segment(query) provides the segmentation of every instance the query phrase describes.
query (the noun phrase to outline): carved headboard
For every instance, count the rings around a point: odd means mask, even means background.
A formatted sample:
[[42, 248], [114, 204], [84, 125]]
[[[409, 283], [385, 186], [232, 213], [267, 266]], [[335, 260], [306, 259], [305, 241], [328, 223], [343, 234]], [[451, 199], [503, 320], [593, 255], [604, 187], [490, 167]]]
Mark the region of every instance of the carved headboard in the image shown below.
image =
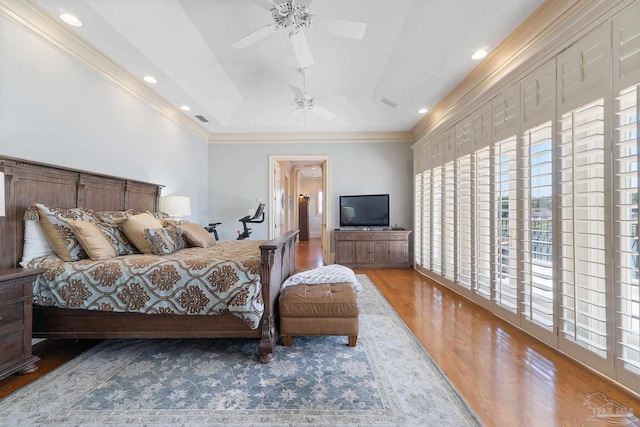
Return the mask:
[[0, 217], [0, 268], [17, 267], [22, 257], [24, 228], [23, 217], [26, 209], [34, 203], [40, 203], [59, 208], [84, 207], [96, 210], [120, 210], [133, 209], [137, 211], [157, 211], [162, 185], [147, 183], [109, 176], [9, 158], [0, 157], [0, 171], [5, 173], [5, 217]]

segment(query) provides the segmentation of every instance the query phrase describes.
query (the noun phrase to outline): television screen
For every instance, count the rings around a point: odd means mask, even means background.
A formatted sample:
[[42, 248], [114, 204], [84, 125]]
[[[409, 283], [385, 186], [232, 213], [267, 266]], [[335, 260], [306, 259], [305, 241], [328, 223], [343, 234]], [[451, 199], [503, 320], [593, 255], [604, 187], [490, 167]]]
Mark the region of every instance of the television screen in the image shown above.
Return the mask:
[[340, 227], [388, 227], [390, 223], [389, 220], [389, 194], [379, 194], [377, 195], [362, 195], [340, 196]]

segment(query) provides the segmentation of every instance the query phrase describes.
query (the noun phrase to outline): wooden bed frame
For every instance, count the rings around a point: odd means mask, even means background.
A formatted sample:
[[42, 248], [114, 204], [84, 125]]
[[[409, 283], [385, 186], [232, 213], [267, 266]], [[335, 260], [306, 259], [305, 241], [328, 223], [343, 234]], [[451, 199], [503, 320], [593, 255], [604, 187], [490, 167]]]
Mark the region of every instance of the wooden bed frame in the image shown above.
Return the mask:
[[[135, 338], [259, 338], [258, 351], [260, 363], [268, 363], [273, 360], [277, 337], [275, 318], [280, 285], [295, 270], [295, 247], [298, 231], [292, 231], [261, 246], [261, 271], [262, 293], [265, 304], [265, 309], [260, 325], [256, 330], [252, 330], [239, 318], [231, 314], [216, 316], [188, 316], [184, 315], [121, 313], [65, 309], [33, 306], [33, 337], [76, 339]], [[0, 217], [0, 267], [17, 267], [22, 257], [24, 228], [23, 216], [27, 208], [37, 202], [60, 208], [84, 207], [96, 210], [116, 210], [157, 211], [162, 186], [158, 185], [9, 158], [0, 157], [0, 171], [5, 173], [5, 217]]]

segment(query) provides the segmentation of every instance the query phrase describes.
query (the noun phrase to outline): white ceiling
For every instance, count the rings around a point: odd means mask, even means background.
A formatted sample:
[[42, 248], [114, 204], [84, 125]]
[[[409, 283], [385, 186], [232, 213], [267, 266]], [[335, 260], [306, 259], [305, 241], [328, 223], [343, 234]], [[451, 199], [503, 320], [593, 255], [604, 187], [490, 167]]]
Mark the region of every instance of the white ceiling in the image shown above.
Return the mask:
[[[417, 109], [433, 106], [459, 83], [477, 64], [470, 56], [477, 48], [493, 49], [541, 4], [542, 0], [315, 0], [309, 6], [309, 13], [368, 23], [363, 40], [349, 39], [313, 29], [304, 30], [314, 61], [306, 80], [307, 93], [316, 98], [342, 94], [347, 98], [344, 102], [317, 99], [318, 104], [337, 115], [333, 120], [327, 120], [309, 112], [287, 120], [293, 109], [293, 93], [289, 85], [302, 87], [302, 76], [286, 31], [278, 31], [242, 50], [230, 46], [233, 42], [273, 21], [265, 0], [34, 0], [38, 5], [55, 17], [64, 12], [76, 15], [85, 25], [72, 30], [135, 77], [154, 75], [159, 82], [151, 87], [173, 105], [190, 105], [189, 116], [202, 115], [210, 121], [201, 125], [211, 133], [311, 132], [358, 132], [409, 131], [421, 118]], [[397, 105], [395, 109], [384, 103], [383, 98]]]

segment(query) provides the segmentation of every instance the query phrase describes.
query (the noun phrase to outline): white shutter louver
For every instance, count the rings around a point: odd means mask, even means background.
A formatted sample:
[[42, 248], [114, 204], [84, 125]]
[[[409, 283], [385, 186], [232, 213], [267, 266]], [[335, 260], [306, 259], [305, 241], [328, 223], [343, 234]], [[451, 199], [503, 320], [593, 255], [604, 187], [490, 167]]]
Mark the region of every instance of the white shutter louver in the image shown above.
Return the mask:
[[427, 269], [432, 269], [431, 256], [431, 241], [432, 237], [431, 230], [432, 229], [431, 222], [431, 210], [433, 193], [432, 192], [432, 170], [428, 169], [423, 172], [423, 180], [422, 184], [423, 192], [422, 230], [423, 234], [422, 243], [422, 255], [423, 267]]
[[491, 192], [491, 163], [490, 148], [488, 146], [475, 151], [474, 156], [474, 181], [475, 185], [474, 190], [475, 237], [475, 257], [476, 261], [475, 272], [476, 281], [475, 286], [477, 295], [483, 298], [490, 299], [491, 295]]
[[523, 225], [521, 236], [523, 259], [523, 315], [525, 319], [549, 331], [554, 331], [554, 289], [553, 266], [553, 210], [552, 179], [553, 175], [552, 138], [552, 125], [550, 121], [524, 132], [522, 148], [523, 166], [525, 171], [522, 182], [524, 188]]
[[423, 235], [422, 230], [422, 224], [423, 196], [423, 190], [422, 181], [423, 175], [422, 172], [415, 174], [414, 181], [414, 261], [416, 266], [423, 266], [422, 255], [422, 239]]
[[457, 233], [457, 266], [456, 281], [458, 285], [467, 290], [471, 290], [473, 277], [472, 276], [473, 259], [472, 254], [473, 247], [472, 220], [472, 171], [471, 167], [472, 137], [472, 122], [470, 118], [465, 120], [456, 127], [456, 148], [457, 162], [456, 167], [457, 173], [456, 177]]
[[442, 219], [442, 209], [443, 199], [442, 195], [443, 183], [443, 166], [438, 166], [433, 168], [432, 185], [432, 206], [431, 204], [432, 218], [431, 249], [432, 255], [432, 263], [431, 270], [437, 274], [442, 274], [442, 228], [443, 224]]
[[456, 181], [455, 158], [456, 150], [455, 127], [445, 133], [443, 143], [444, 147], [443, 154], [446, 162], [444, 167], [443, 222], [443, 251], [444, 263], [443, 270], [445, 278], [451, 281], [455, 281], [456, 245], [456, 230], [455, 226], [456, 218], [456, 210], [455, 206], [456, 198]]
[[493, 251], [493, 261], [495, 300], [497, 304], [513, 313], [517, 313], [518, 304], [517, 249], [518, 235], [517, 212], [517, 139], [515, 136], [496, 143], [494, 148], [493, 175], [493, 197], [494, 205], [492, 210], [494, 223], [494, 240], [496, 244]]
[[605, 192], [604, 101], [601, 99], [562, 115], [560, 122], [559, 161], [559, 196], [561, 229], [559, 233], [562, 247], [561, 260], [561, 317], [560, 328], [565, 339], [576, 343], [602, 358], [607, 358], [607, 330], [606, 277], [605, 270], [607, 257], [605, 243]]

